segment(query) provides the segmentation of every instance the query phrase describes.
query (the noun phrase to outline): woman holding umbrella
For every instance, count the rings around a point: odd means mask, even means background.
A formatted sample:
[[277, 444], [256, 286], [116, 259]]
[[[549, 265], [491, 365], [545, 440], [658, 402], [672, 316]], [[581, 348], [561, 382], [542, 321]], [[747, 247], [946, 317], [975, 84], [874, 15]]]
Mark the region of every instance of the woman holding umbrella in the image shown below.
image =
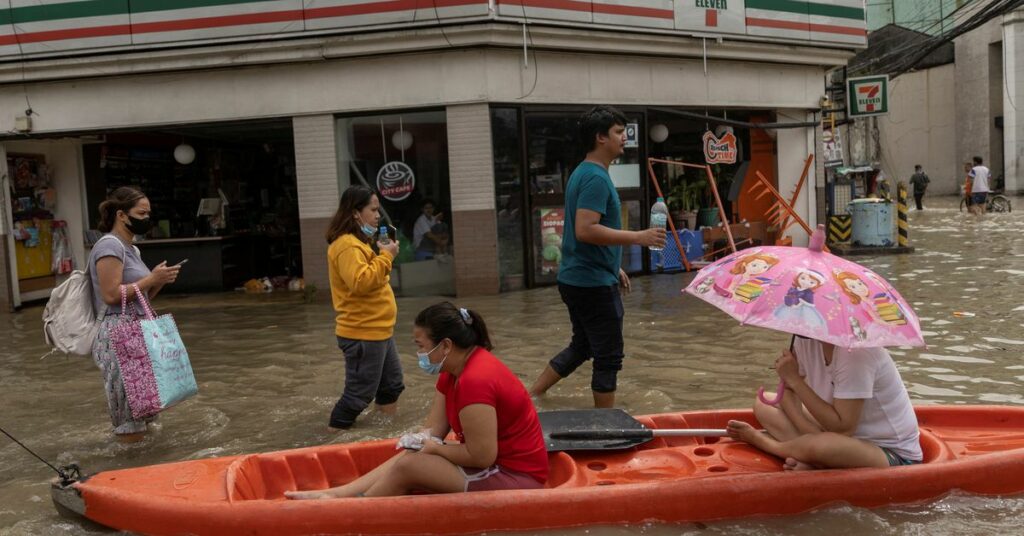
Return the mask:
[[[753, 412], [768, 433], [762, 433], [746, 422], [729, 421], [729, 435], [786, 460], [786, 469], [870, 467], [916, 464], [922, 460], [916, 416], [899, 373], [885, 346], [898, 345], [923, 346], [919, 322], [909, 305], [883, 278], [863, 267], [823, 251], [824, 230], [822, 225], [812, 236], [809, 247], [764, 247], [745, 250], [707, 267], [698, 274], [686, 291], [719, 307], [744, 324], [765, 327], [794, 334], [793, 344], [774, 363], [780, 380], [777, 398], [768, 401], [760, 392]], [[762, 273], [758, 289], [750, 289], [739, 302], [716, 292], [707, 292], [708, 286], [717, 287], [733, 274], [735, 266], [754, 255], [767, 256], [778, 260]]]
[[893, 360], [884, 348], [843, 349], [831, 344], [801, 337], [796, 340], [792, 351], [785, 351], [775, 362], [776, 371], [785, 385], [785, 393], [778, 407], [756, 400], [754, 408], [755, 416], [767, 431], [767, 435], [740, 421], [729, 421], [728, 435], [784, 459], [786, 469], [877, 467], [916, 464], [922, 460], [917, 421], [907, 392]]

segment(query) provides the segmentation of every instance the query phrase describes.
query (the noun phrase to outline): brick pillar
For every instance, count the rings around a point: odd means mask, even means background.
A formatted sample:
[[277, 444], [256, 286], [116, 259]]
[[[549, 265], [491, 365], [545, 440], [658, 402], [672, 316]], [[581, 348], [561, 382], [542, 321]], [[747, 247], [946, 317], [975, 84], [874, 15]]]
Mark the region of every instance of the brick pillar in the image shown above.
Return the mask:
[[447, 125], [452, 215], [456, 294], [460, 296], [497, 294], [500, 289], [492, 148], [489, 106], [485, 103], [449, 106], [447, 110]]
[[297, 117], [293, 118], [293, 128], [303, 268], [304, 278], [307, 284], [315, 284], [323, 295], [329, 294], [329, 285], [326, 255], [327, 246], [324, 234], [328, 224], [336, 209], [340, 197], [335, 142], [335, 118], [331, 115]]

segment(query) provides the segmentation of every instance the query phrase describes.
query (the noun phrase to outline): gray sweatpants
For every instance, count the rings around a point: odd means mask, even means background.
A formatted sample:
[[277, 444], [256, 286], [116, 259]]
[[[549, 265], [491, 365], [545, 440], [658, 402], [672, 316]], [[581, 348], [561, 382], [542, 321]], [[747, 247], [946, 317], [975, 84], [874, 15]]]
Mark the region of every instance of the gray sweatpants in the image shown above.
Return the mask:
[[373, 401], [380, 405], [395, 404], [404, 388], [402, 368], [393, 337], [383, 341], [364, 341], [337, 337], [339, 348], [343, 351], [345, 359], [345, 382], [344, 393], [334, 406], [330, 419], [330, 426], [337, 428], [350, 428], [360, 413]]

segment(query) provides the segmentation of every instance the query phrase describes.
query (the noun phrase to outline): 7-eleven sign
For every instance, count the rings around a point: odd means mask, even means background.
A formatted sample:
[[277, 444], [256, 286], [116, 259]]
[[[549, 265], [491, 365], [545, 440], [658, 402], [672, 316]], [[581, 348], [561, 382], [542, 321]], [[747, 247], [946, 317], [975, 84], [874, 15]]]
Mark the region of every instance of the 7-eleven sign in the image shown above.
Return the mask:
[[888, 86], [889, 80], [888, 75], [873, 76], [847, 79], [847, 117], [859, 117], [888, 114]]

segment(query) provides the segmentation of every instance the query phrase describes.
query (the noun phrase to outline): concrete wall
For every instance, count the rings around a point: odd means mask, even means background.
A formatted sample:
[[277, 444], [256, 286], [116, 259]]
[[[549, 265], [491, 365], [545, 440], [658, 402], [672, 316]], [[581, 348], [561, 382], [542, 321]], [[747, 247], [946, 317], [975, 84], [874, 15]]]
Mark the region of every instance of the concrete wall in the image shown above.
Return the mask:
[[995, 175], [1003, 173], [1001, 132], [994, 127], [994, 118], [1001, 113], [1002, 99], [994, 96], [993, 89], [999, 90], [996, 84], [1004, 85], [1000, 70], [1001, 62], [992, 60], [991, 56], [995, 50], [989, 46], [1002, 41], [1001, 19], [996, 18], [979, 28], [960, 37], [955, 40], [955, 113], [956, 157], [961, 163], [976, 155], [981, 156]]
[[931, 180], [929, 194], [955, 194], [962, 182], [961, 158], [957, 158], [955, 114], [950, 112], [955, 108], [954, 80], [956, 68], [951, 64], [901, 75], [890, 83], [890, 114], [878, 118], [882, 168], [888, 177], [907, 182], [914, 171], [914, 165], [921, 164]]

